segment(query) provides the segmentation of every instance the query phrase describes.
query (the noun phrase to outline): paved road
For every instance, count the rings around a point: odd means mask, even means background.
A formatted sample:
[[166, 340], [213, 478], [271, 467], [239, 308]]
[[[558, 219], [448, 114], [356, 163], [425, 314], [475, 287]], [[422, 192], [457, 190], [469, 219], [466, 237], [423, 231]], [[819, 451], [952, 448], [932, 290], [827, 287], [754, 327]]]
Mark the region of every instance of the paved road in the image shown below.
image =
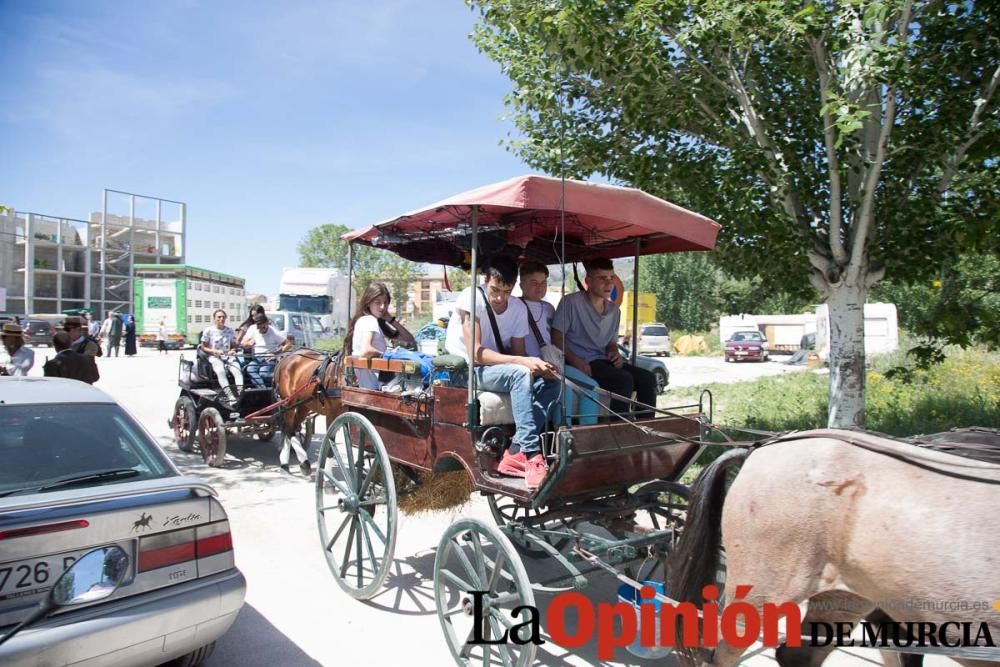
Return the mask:
[[[396, 550], [396, 562], [384, 592], [368, 603], [356, 602], [341, 591], [326, 566], [317, 536], [311, 483], [300, 476], [279, 473], [275, 446], [237, 437], [230, 440], [230, 461], [224, 468], [206, 468], [198, 455], [183, 454], [173, 445], [167, 421], [178, 392], [176, 384], [178, 352], [161, 355], [144, 349], [137, 358], [100, 359], [102, 379], [97, 385], [115, 397], [143, 422], [183, 472], [208, 481], [217, 489], [231, 520], [237, 563], [248, 580], [247, 602], [231, 631], [225, 635], [207, 666], [255, 667], [363, 664], [370, 665], [452, 665], [434, 608], [432, 579], [435, 550], [441, 533], [459, 516], [474, 516], [489, 520], [488, 507], [479, 497], [460, 511], [403, 518]], [[550, 642], [539, 648], [539, 664], [558, 666], [597, 664], [645, 664], [621, 651], [620, 662], [600, 663], [592, 645], [568, 653]], [[718, 375], [717, 367], [733, 373], [770, 372], [773, 364], [749, 365], [731, 369], [719, 360], [671, 358], [669, 362], [675, 384], [685, 383], [685, 372]], [[611, 577], [596, 577], [585, 591], [595, 601], [615, 601], [616, 582]], [[842, 654], [833, 664], [878, 664], [859, 657]], [[758, 655], [749, 664], [775, 664], [767, 655]], [[528, 572], [538, 574], [544, 563], [527, 561]], [[49, 351], [38, 349], [38, 369]], [[313, 442], [313, 455], [319, 443], [318, 437]], [[673, 665], [672, 658], [658, 664]]]

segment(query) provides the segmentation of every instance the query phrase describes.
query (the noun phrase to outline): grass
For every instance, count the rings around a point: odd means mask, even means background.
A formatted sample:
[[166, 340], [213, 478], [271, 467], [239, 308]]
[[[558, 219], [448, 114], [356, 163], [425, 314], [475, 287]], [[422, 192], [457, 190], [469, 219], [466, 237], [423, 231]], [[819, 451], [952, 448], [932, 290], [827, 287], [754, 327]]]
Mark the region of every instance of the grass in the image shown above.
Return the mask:
[[[980, 426], [1000, 429], [1000, 354], [978, 349], [959, 349], [948, 350], [948, 357], [944, 362], [925, 371], [915, 371], [911, 383], [886, 377], [885, 371], [901, 362], [902, 353], [875, 359], [867, 374], [866, 405], [866, 429], [896, 436], [904, 436], [945, 431], [955, 427]], [[743, 427], [768, 431], [820, 428], [827, 426], [828, 376], [810, 371], [763, 378], [750, 382], [708, 385], [715, 400], [713, 421], [719, 425], [735, 428]], [[696, 400], [701, 388], [670, 391], [669, 399], [672, 404]]]

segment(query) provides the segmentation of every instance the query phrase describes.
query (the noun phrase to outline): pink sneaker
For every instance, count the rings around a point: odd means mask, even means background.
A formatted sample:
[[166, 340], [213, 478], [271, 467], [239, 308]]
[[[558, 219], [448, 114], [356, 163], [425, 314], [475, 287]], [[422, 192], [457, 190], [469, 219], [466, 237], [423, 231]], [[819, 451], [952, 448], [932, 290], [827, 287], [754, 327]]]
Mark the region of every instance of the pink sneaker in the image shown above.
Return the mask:
[[530, 489], [538, 488], [544, 480], [547, 474], [549, 469], [544, 457], [540, 454], [537, 454], [527, 461], [527, 465], [525, 477], [526, 481], [526, 486]]
[[524, 477], [528, 462], [524, 453], [519, 451], [517, 455], [512, 455], [509, 450], [506, 450], [498, 466], [498, 473], [505, 475], [519, 477]]

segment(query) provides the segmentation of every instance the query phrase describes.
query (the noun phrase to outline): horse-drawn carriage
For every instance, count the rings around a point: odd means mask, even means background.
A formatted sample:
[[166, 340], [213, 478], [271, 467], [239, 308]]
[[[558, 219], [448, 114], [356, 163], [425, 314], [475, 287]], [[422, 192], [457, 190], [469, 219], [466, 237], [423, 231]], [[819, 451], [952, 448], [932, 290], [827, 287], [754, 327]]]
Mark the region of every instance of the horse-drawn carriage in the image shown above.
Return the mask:
[[[645, 580], [668, 582], [671, 596], [704, 605], [703, 586], [727, 578], [718, 608], [743, 595], [744, 610], [787, 601], [808, 609], [801, 624], [853, 621], [877, 612], [893, 622], [957, 620], [936, 610], [896, 612], [884, 608], [907, 596], [1000, 599], [992, 558], [1000, 551], [1000, 464], [959, 458], [959, 444], [941, 453], [868, 434], [824, 430], [737, 443], [711, 424], [711, 395], [705, 392], [697, 405], [618, 415], [609, 410], [601, 423], [581, 425], [568, 410], [550, 409], [542, 442], [550, 470], [537, 489], [498, 473], [498, 462], [513, 430], [509, 396], [477, 390], [471, 355], [465, 364], [440, 359], [429, 377], [409, 361], [340, 357], [316, 380], [334, 400], [324, 407], [330, 425], [320, 449], [315, 487], [318, 527], [324, 555], [339, 586], [358, 600], [376, 596], [393, 565], [401, 499], [440, 472], [464, 475], [487, 499], [494, 523], [462, 518], [440, 537], [434, 565], [434, 596], [441, 627], [457, 664], [531, 665], [536, 649], [519, 614], [534, 607], [534, 593], [581, 589], [591, 572], [609, 572], [637, 590]], [[708, 219], [635, 190], [531, 176], [481, 188], [345, 236], [347, 240], [396, 253], [411, 260], [477, 268], [480, 253], [514, 248], [519, 256], [551, 265], [586, 258], [636, 256], [634, 284], [638, 285], [639, 255], [712, 249], [719, 227]], [[353, 386], [352, 375], [360, 368], [404, 375], [406, 391], [392, 393]], [[691, 490], [679, 481], [710, 440], [733, 446], [707, 468]], [[818, 664], [836, 645], [829, 640], [809, 656], [785, 636], [776, 654], [779, 664]], [[746, 649], [721, 642], [715, 651], [683, 652], [686, 660], [733, 665]], [[545, 557], [561, 565], [562, 574], [542, 582], [529, 581], [521, 556]], [[951, 651], [956, 658], [1000, 659], [996, 649], [915, 649], [914, 653]], [[935, 554], [919, 545], [944, 543], [950, 536], [958, 540], [951, 554]], [[642, 594], [670, 604], [674, 600], [652, 588]], [[965, 612], [949, 612], [962, 622], [974, 618]], [[736, 463], [745, 464], [738, 476], [731, 474]], [[995, 617], [982, 622], [999, 630]]]
[[[197, 350], [193, 361], [180, 356], [178, 370], [178, 382], [180, 394], [176, 401], [170, 423], [177, 446], [184, 452], [198, 451], [209, 466], [221, 466], [225, 460], [229, 433], [251, 436], [263, 442], [270, 442], [281, 429], [280, 415], [296, 399], [279, 399], [272, 386], [254, 386], [250, 377], [245, 375], [243, 388], [239, 393], [228, 391], [220, 386], [204, 352]], [[314, 420], [309, 419], [304, 422], [306, 440], [311, 437]]]
[[[320, 448], [316, 486], [318, 528], [328, 564], [341, 588], [358, 599], [370, 598], [381, 589], [392, 564], [399, 518], [398, 501], [433, 474], [459, 470], [487, 500], [496, 525], [470, 519], [459, 521], [442, 535], [435, 565], [435, 596], [441, 624], [455, 659], [462, 664], [474, 662], [527, 665], [533, 660], [535, 644], [475, 645], [466, 642], [475, 624], [470, 592], [477, 591], [489, 622], [478, 629], [489, 640], [506, 635], [514, 607], [534, 604], [534, 590], [560, 590], [558, 581], [532, 586], [520, 561], [520, 555], [545, 556], [563, 565], [565, 589], [582, 586], [589, 572], [611, 569], [636, 580], [665, 577], [665, 560], [679, 535], [687, 493], [679, 478], [703, 449], [711, 412], [709, 393], [697, 404], [641, 415], [655, 407], [632, 404], [628, 415], [609, 411], [599, 424], [580, 425], [571, 412], [550, 405], [542, 449], [551, 469], [538, 488], [528, 488], [524, 479], [500, 474], [497, 466], [514, 430], [510, 395], [479, 390], [469, 368], [476, 362], [449, 357], [435, 359], [435, 372], [424, 378], [411, 362], [349, 357], [340, 361], [339, 398], [345, 411], [334, 419]], [[468, 259], [474, 276], [482, 252], [507, 251], [549, 265], [597, 256], [611, 258], [663, 252], [712, 249], [719, 226], [706, 218], [635, 190], [528, 176], [464, 194], [388, 222], [346, 235], [352, 244], [367, 244], [411, 259], [458, 266]], [[409, 375], [408, 391], [395, 393], [352, 386], [351, 376], [360, 369]]]

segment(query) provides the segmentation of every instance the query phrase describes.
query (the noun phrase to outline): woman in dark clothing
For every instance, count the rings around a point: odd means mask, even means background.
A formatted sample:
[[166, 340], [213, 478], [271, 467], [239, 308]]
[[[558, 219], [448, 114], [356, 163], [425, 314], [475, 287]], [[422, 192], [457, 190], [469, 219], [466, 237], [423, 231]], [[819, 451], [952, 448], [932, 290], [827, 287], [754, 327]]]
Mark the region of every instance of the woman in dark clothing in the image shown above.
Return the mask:
[[136, 328], [134, 316], [129, 316], [125, 329], [125, 356], [133, 356], [137, 354], [136, 343]]

